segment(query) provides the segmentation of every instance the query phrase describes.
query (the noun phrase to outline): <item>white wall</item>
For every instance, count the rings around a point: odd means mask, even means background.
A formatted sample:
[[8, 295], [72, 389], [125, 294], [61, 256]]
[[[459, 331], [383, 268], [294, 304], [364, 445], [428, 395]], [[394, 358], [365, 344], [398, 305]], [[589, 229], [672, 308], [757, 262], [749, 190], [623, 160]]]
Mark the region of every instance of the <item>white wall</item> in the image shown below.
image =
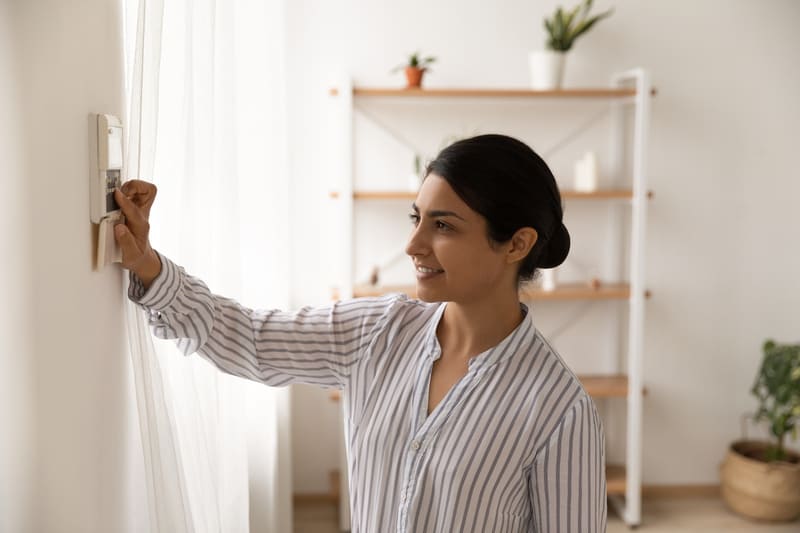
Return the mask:
[[[645, 347], [644, 473], [644, 484], [716, 484], [717, 468], [727, 444], [740, 434], [739, 416], [756, 407], [748, 389], [755, 375], [764, 338], [799, 341], [797, 314], [800, 298], [797, 201], [800, 196], [800, 174], [796, 160], [800, 114], [800, 71], [795, 64], [800, 54], [800, 2], [780, 1], [600, 0], [596, 12], [614, 5], [615, 13], [580, 40], [569, 56], [565, 86], [607, 85], [611, 73], [639, 65], [649, 70], [660, 92], [653, 105], [649, 158], [650, 186], [656, 193], [650, 207], [646, 282], [654, 297], [647, 304]], [[328, 261], [317, 256], [326, 235], [325, 224], [308, 213], [325, 213], [329, 187], [325, 150], [332, 143], [324, 123], [330, 104], [327, 89], [342, 71], [362, 85], [401, 86], [401, 75], [387, 72], [415, 48], [439, 56], [427, 86], [527, 86], [527, 53], [543, 44], [542, 18], [552, 12], [557, 2], [512, 0], [497, 3], [455, 0], [390, 2], [301, 0], [290, 2], [289, 80], [293, 188], [294, 271], [299, 275], [293, 287], [294, 305], [324, 303], [329, 297]], [[299, 425], [331, 411], [326, 394], [298, 388], [294, 392], [295, 492], [327, 491], [326, 471], [317, 470], [320, 457], [330, 461], [323, 469], [337, 468], [337, 459], [327, 443], [336, 437], [326, 423], [312, 427]], [[386, 170], [392, 172], [406, 160], [386, 151]], [[586, 338], [584, 353], [562, 353], [568, 362], [593, 351]], [[611, 418], [625, 416], [614, 404], [602, 406]], [[415, 135], [427, 139], [426, 124], [421, 120]], [[623, 449], [614, 448], [608, 456], [621, 458]]]
[[9, 4], [4, 1], [0, 3], [0, 180], [3, 190], [3, 207], [0, 211], [0, 276], [4, 287], [0, 313], [0, 531], [26, 532], [30, 530], [32, 479], [34, 475], [33, 455], [30, 451], [34, 438], [34, 416], [31, 327], [31, 307], [29, 299], [32, 289], [30, 273], [31, 257], [28, 242], [28, 218], [25, 207], [28, 203], [28, 183], [25, 178], [19, 140], [21, 127], [20, 88], [18, 81], [16, 43], [12, 25]]
[[[3, 2], [0, 17], [0, 106], [13, 115], [11, 121], [0, 120], [0, 162], [6, 207], [2, 211], [3, 250], [8, 239], [13, 253], [3, 253], [4, 283], [12, 298], [3, 301], [1, 327], [9, 326], [5, 314], [15, 315], [10, 324], [21, 328], [9, 337], [0, 334], [3, 352], [2, 369], [3, 382], [20, 375], [18, 390], [13, 390], [17, 420], [9, 431], [30, 444], [28, 457], [19, 449], [2, 450], [2, 465], [22, 459], [20, 490], [10, 501], [12, 514], [1, 523], [3, 531], [88, 532], [144, 531], [148, 528], [142, 457], [133, 402], [132, 379], [124, 340], [121, 272], [118, 267], [92, 272], [94, 244], [89, 214], [89, 169], [88, 114], [102, 112], [124, 115], [120, 9], [118, 0], [86, 0], [79, 2], [36, 0], [24, 2]], [[11, 26], [16, 32], [12, 41], [5, 31]], [[14, 63], [19, 71], [8, 77]], [[31, 253], [24, 251], [27, 238]], [[27, 320], [25, 303], [32, 314]]]

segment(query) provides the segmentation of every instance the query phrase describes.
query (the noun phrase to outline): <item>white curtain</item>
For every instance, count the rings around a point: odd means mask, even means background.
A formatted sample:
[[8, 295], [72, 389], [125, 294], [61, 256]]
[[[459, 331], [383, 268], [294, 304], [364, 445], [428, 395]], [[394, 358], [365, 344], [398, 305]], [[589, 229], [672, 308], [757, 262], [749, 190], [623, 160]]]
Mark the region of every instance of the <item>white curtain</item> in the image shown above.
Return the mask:
[[[284, 86], [284, 0], [124, 0], [128, 106], [127, 177], [155, 182], [159, 190], [151, 216], [151, 240], [155, 248], [206, 281], [214, 292], [235, 298], [252, 307], [285, 308], [288, 304], [289, 249], [287, 220], [289, 195]], [[288, 393], [220, 373], [199, 356], [182, 357], [172, 343], [152, 339], [140, 308], [129, 304], [128, 324], [147, 477], [151, 531], [158, 533], [205, 532], [287, 532], [291, 526], [287, 432]]]

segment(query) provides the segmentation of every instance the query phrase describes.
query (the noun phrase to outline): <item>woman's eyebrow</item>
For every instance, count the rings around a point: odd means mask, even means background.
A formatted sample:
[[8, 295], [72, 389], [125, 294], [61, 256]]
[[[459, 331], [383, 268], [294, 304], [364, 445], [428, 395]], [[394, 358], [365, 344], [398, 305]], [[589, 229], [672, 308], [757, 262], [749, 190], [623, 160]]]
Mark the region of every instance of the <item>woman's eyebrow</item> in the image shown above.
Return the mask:
[[[466, 220], [455, 212], [443, 210], [431, 210], [426, 213], [426, 216], [430, 217], [453, 216], [461, 220], [466, 222]], [[419, 213], [418, 206], [414, 203], [412, 203], [412, 207], [415, 212]]]

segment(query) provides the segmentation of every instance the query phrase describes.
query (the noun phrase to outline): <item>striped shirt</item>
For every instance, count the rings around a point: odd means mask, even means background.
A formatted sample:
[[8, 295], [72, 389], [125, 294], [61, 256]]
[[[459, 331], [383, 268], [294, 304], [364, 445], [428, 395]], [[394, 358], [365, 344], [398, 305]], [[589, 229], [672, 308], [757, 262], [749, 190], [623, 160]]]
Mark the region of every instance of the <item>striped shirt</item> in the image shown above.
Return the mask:
[[295, 312], [247, 309], [231, 299], [213, 295], [203, 282], [187, 273], [162, 255], [162, 272], [146, 292], [137, 277], [131, 275], [130, 298], [145, 308], [156, 337], [176, 340], [183, 354], [198, 353], [224, 372], [274, 386], [301, 383], [342, 390], [350, 484], [353, 533], [398, 532], [605, 532], [606, 524], [605, 442], [602, 425], [594, 404], [574, 374], [534, 326], [526, 305], [520, 304], [526, 318], [501, 343], [469, 360], [468, 370], [428, 416], [428, 388], [433, 363], [442, 353], [435, 331], [447, 303], [425, 303], [400, 294], [340, 301], [320, 308], [305, 307]]

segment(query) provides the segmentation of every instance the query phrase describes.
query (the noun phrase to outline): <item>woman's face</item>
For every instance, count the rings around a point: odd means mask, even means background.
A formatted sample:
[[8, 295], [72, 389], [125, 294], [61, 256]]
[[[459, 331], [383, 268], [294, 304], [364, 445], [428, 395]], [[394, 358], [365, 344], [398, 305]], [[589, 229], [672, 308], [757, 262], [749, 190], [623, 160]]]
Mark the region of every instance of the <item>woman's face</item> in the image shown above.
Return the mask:
[[486, 219], [463, 202], [443, 178], [435, 174], [431, 174], [424, 180], [410, 214], [413, 229], [405, 251], [413, 259], [417, 278], [417, 296], [423, 301], [449, 301], [461, 303], [474, 303], [494, 294], [506, 284], [514, 289], [516, 272], [506, 261], [506, 245], [489, 246]]

